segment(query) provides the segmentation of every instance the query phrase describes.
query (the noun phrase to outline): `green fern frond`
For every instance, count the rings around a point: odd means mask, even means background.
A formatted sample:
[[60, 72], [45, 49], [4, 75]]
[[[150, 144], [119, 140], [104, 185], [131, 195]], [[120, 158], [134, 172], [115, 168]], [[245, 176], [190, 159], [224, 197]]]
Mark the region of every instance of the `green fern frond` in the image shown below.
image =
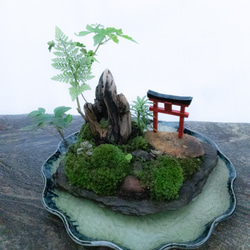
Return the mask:
[[74, 79], [73, 74], [70, 72], [64, 72], [61, 74], [59, 74], [51, 78], [51, 79], [56, 81], [68, 83], [73, 79]]
[[64, 57], [65, 55], [65, 53], [64, 52], [56, 51], [57, 52], [53, 52], [53, 54], [59, 57]]
[[65, 70], [69, 70], [68, 64], [66, 63], [53, 63], [52, 66], [56, 69], [63, 71]]
[[[77, 85], [70, 87], [69, 90], [70, 96], [71, 94], [72, 101], [75, 101], [78, 96], [83, 92], [87, 90], [90, 90], [91, 89], [89, 85], [85, 83], [84, 82], [81, 86]], [[72, 83], [71, 85], [73, 85]]]
[[61, 30], [61, 29], [56, 26], [55, 31], [55, 39], [59, 41], [59, 40], [64, 41], [66, 42], [68, 39], [68, 38]]
[[53, 48], [56, 48], [54, 49], [59, 51], [63, 51], [66, 50], [62, 47], [57, 46]]
[[58, 58], [54, 58], [51, 60], [55, 63], [68, 63], [68, 60], [66, 58], [60, 57]]
[[[66, 51], [67, 53], [71, 53], [76, 47], [76, 43], [68, 42], [67, 43], [67, 47]], [[77, 50], [79, 50], [78, 47]]]

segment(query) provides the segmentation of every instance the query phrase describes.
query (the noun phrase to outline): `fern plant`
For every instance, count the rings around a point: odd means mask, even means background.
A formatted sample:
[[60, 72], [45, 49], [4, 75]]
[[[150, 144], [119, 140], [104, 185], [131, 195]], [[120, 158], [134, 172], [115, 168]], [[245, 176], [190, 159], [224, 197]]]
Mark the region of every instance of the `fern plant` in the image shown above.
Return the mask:
[[83, 92], [91, 89], [87, 82], [89, 80], [95, 77], [91, 75], [91, 68], [94, 61], [97, 61], [95, 57], [98, 50], [100, 46], [106, 43], [111, 40], [116, 43], [120, 43], [118, 37], [121, 37], [129, 40], [135, 42], [132, 38], [128, 36], [123, 34], [122, 29], [117, 29], [109, 27], [105, 29], [102, 25], [99, 24], [95, 25], [86, 25], [86, 31], [82, 31], [76, 36], [85, 36], [92, 33], [95, 35], [93, 37], [95, 50], [87, 50], [84, 44], [79, 42], [74, 42], [67, 37], [57, 26], [55, 32], [55, 42], [53, 41], [48, 42], [49, 47], [49, 51], [51, 51], [53, 47], [55, 51], [53, 52], [56, 58], [52, 59], [53, 63], [52, 64], [53, 67], [62, 72], [63, 73], [58, 74], [51, 79], [61, 82], [69, 83], [70, 85], [69, 91], [72, 101], [77, 101], [77, 109], [84, 119], [86, 119], [81, 109], [80, 101], [79, 100], [79, 96], [83, 96], [82, 97], [86, 103], [87, 101], [83, 95]]

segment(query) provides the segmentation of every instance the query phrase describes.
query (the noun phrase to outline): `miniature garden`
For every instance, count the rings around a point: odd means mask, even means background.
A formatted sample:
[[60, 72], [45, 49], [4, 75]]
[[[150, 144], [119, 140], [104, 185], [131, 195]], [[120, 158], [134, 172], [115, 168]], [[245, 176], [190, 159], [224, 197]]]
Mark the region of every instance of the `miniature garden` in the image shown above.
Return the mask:
[[[184, 128], [184, 118], [189, 117], [185, 109], [191, 103], [192, 97], [182, 97], [163, 94], [149, 90], [142, 98], [138, 96], [136, 100], [129, 104], [124, 94], [119, 94], [113, 75], [109, 69], [103, 71], [95, 88], [95, 98], [93, 103], [87, 101], [83, 93], [91, 89], [87, 81], [93, 78], [91, 65], [97, 61], [97, 51], [105, 44], [111, 41], [118, 43], [121, 38], [137, 43], [132, 37], [123, 34], [122, 29], [106, 28], [99, 24], [86, 26], [86, 30], [79, 32], [78, 37], [93, 35], [94, 49], [88, 51], [84, 43], [71, 41], [57, 26], [55, 30], [55, 40], [48, 42], [49, 49], [56, 57], [52, 59], [52, 66], [61, 72], [51, 79], [69, 84], [69, 93], [76, 106], [77, 111], [83, 119], [80, 131], [65, 138], [64, 131], [72, 122], [73, 116], [67, 113], [72, 107], [59, 106], [54, 109], [54, 114], [47, 114], [44, 108], [39, 108], [28, 115], [35, 123], [25, 129], [38, 128], [51, 125], [58, 133], [62, 139], [57, 151], [41, 166], [45, 184], [42, 201], [46, 209], [62, 218], [70, 236], [81, 245], [108, 246], [117, 249], [122, 249], [112, 242], [134, 249], [142, 249], [149, 244], [154, 249], [158, 245], [172, 246], [172, 241], [187, 242], [187, 246], [196, 246], [196, 239], [207, 237], [202, 231], [212, 233], [212, 224], [208, 227], [210, 218], [217, 218], [228, 205], [228, 193], [225, 174], [228, 170], [226, 165], [218, 154], [218, 149], [215, 144], [203, 136]], [[113, 227], [112, 220], [130, 235], [134, 228], [140, 228], [142, 236], [135, 241], [120, 236], [119, 232], [105, 233], [106, 229], [97, 231], [86, 225], [89, 216], [91, 225], [99, 225], [101, 219], [105, 219], [106, 223]], [[179, 116], [179, 127], [165, 131], [158, 130], [158, 112], [173, 115]], [[219, 209], [210, 209], [211, 202], [207, 198], [215, 199], [209, 194], [217, 193], [217, 189], [227, 193], [224, 204], [219, 204]], [[208, 187], [204, 191], [207, 181], [218, 165], [222, 165], [218, 178], [222, 176], [225, 180], [222, 185], [216, 180], [209, 181]], [[192, 221], [196, 223], [191, 234], [184, 237], [182, 216], [186, 214], [188, 219], [184, 224]], [[145, 230], [149, 226], [155, 229], [163, 228], [157, 237], [148, 237], [148, 231], [152, 235], [152, 230]], [[194, 218], [204, 204], [207, 204], [209, 215], [201, 211], [202, 220]], [[181, 110], [174, 110], [171, 106], [179, 106]], [[169, 237], [165, 237], [164, 229], [167, 229]], [[173, 227], [181, 234], [171, 232]], [[158, 102], [163, 103], [164, 107], [158, 107]], [[198, 206], [192, 201], [197, 200]], [[199, 193], [204, 195], [199, 199]], [[138, 224], [134, 225], [135, 218]], [[93, 211], [97, 211], [93, 216]]]
[[[155, 143], [156, 139], [152, 129], [152, 119], [153, 115], [149, 108], [150, 103], [147, 97], [138, 98], [130, 106], [124, 94], [118, 94], [115, 82], [111, 73], [108, 69], [103, 72], [96, 88], [96, 98], [94, 104], [88, 103], [82, 94], [91, 87], [86, 82], [92, 78], [91, 69], [93, 62], [97, 61], [96, 54], [100, 46], [110, 41], [118, 43], [120, 37], [135, 42], [131, 37], [124, 35], [121, 29], [105, 28], [100, 25], [87, 25], [86, 31], [79, 32], [78, 36], [93, 34], [95, 50], [87, 50], [84, 44], [71, 40], [56, 26], [55, 40], [48, 43], [50, 52], [53, 48], [55, 57], [51, 66], [62, 72], [51, 79], [70, 84], [69, 91], [72, 101], [76, 101], [78, 111], [84, 121], [76, 143], [70, 146], [61, 165], [64, 169], [67, 180], [71, 186], [92, 191], [101, 196], [117, 196], [123, 199], [136, 200], [148, 199], [158, 201], [169, 201], [179, 198], [179, 191], [184, 183], [191, 180], [194, 173], [198, 171], [204, 162], [204, 150], [200, 142], [193, 138], [193, 144], [196, 144], [196, 154], [191, 156], [184, 154], [174, 155], [169, 152], [160, 151]], [[38, 127], [48, 124], [54, 126], [64, 141], [63, 129], [72, 122], [72, 116], [65, 113], [71, 108], [62, 106], [56, 108], [53, 115], [45, 113], [45, 109], [41, 108], [30, 113], [30, 117], [35, 121]], [[171, 137], [179, 142], [179, 147], [186, 147], [185, 151], [189, 151], [183, 139]], [[81, 96], [85, 103], [82, 111], [80, 103]]]

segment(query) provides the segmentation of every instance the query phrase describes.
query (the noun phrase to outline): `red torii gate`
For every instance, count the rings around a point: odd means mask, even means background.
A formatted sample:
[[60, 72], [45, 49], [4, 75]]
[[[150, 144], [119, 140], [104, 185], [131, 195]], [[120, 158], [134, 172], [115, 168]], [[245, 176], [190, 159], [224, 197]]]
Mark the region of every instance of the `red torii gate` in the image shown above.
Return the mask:
[[[163, 94], [149, 90], [148, 89], [147, 96], [151, 102], [152, 100], [154, 105], [149, 107], [149, 109], [154, 112], [153, 113], [153, 131], [156, 133], [158, 129], [158, 113], [163, 113], [178, 116], [180, 117], [179, 121], [178, 136], [180, 138], [182, 138], [184, 129], [184, 118], [188, 118], [189, 114], [188, 112], [185, 112], [185, 108], [189, 106], [192, 100], [192, 97], [186, 97], [170, 95]], [[175, 105], [180, 106], [180, 110], [173, 110], [171, 105]], [[164, 103], [164, 108], [160, 107], [158, 107], [158, 103]]]

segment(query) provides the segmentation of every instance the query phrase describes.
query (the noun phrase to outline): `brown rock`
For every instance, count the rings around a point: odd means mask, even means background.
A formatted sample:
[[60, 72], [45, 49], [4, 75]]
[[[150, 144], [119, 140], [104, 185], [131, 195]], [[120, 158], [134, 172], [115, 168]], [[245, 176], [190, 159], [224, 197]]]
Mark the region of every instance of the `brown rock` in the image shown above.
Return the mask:
[[[89, 124], [93, 134], [101, 141], [113, 142], [119, 144], [126, 143], [132, 131], [131, 115], [130, 111], [130, 107], [128, 102], [126, 98], [123, 94], [117, 94], [117, 90], [115, 82], [113, 77], [110, 71], [107, 68], [102, 74], [99, 80], [99, 82], [96, 88], [96, 96], [94, 104], [88, 103], [84, 104], [85, 117], [85, 121]], [[105, 121], [107, 122], [106, 126], [101, 125], [101, 121]]]
[[123, 184], [121, 188], [121, 191], [127, 193], [139, 193], [144, 191], [144, 190], [141, 185], [138, 179], [134, 176], [131, 175], [126, 177]]
[[178, 138], [178, 133], [176, 132], [169, 132], [157, 131], [159, 132], [155, 133], [152, 131], [148, 131], [145, 133], [145, 137], [152, 146], [157, 150], [165, 153], [168, 155], [178, 158], [193, 158], [198, 157], [204, 155], [204, 150], [202, 145], [198, 139], [197, 139], [193, 136], [186, 134], [184, 134], [182, 138]]

